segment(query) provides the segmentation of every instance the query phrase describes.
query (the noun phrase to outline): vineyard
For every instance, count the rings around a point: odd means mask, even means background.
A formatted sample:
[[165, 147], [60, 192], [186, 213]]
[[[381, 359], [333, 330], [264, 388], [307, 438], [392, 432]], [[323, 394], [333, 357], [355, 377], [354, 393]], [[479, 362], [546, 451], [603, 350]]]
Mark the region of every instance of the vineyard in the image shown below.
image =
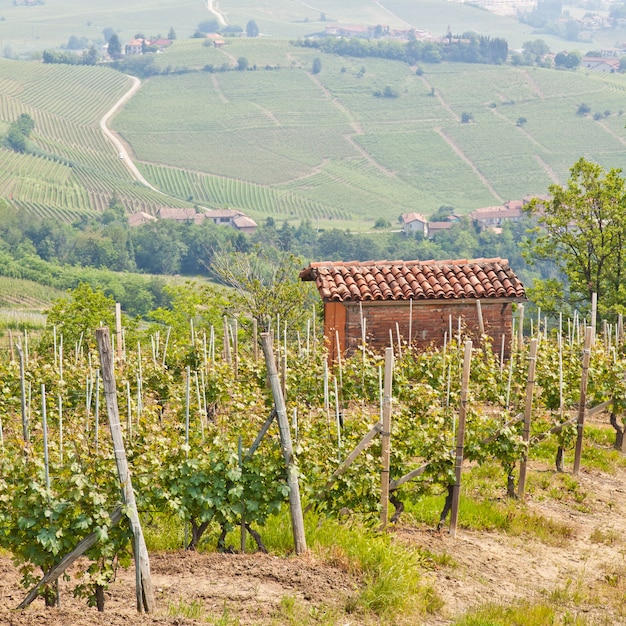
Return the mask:
[[[272, 529], [290, 502], [293, 518], [294, 475], [306, 518], [346, 518], [369, 527], [394, 521], [399, 528], [425, 501], [438, 503], [428, 519], [444, 530], [450, 521], [451, 536], [467, 523], [457, 501], [469, 465], [477, 469], [497, 467], [499, 498], [510, 497], [509, 515], [524, 509], [525, 491], [534, 479], [526, 461], [550, 449], [552, 466], [571, 474], [571, 452], [575, 445], [574, 475], [587, 465], [602, 467], [592, 445], [585, 442], [585, 420], [608, 409], [618, 450], [622, 448], [626, 366], [619, 328], [606, 323], [593, 342], [591, 329], [578, 319], [550, 330], [542, 319], [530, 338], [516, 332], [511, 360], [504, 361], [486, 336], [472, 344], [459, 328], [447, 333], [444, 348], [416, 353], [402, 336], [394, 337], [385, 357], [370, 351], [366, 341], [355, 355], [328, 365], [324, 341], [315, 333], [316, 319], [297, 331], [274, 319], [272, 333], [263, 335], [264, 360], [254, 326], [248, 319], [224, 319], [222, 326], [211, 325], [207, 312], [173, 317], [171, 326], [141, 330], [128, 323], [113, 334], [116, 392], [107, 389], [102, 349], [96, 346], [93, 324], [114, 322], [113, 310], [53, 327], [36, 343], [26, 333], [3, 350], [0, 437], [0, 547], [10, 552], [19, 566], [24, 593], [48, 573], [47, 583], [36, 589], [49, 607], [59, 603], [58, 586], [51, 577], [59, 561], [84, 538], [92, 540], [69, 585], [72, 592], [103, 611], [119, 565], [129, 565], [132, 534], [121, 518], [120, 487], [109, 429], [114, 397], [139, 511], [154, 542], [169, 536], [177, 548], [261, 553], [276, 545]], [[436, 602], [427, 603], [427, 589], [413, 590], [423, 604], [421, 610], [436, 611]], [[383, 618], [390, 606], [371, 601], [366, 611]], [[294, 448], [285, 465], [285, 422]], [[549, 532], [556, 537], [561, 530], [547, 521]], [[268, 388], [267, 373], [282, 389]], [[302, 551], [294, 525], [295, 551]]]
[[[12, 123], [22, 112], [30, 115], [36, 123], [32, 139], [36, 150], [29, 154], [17, 153], [0, 146], [0, 195], [28, 214], [71, 223], [105, 209], [114, 195], [120, 198], [129, 212], [144, 210], [153, 213], [164, 204], [164, 197], [147, 188], [136, 185], [114, 148], [104, 136], [99, 126], [100, 118], [128, 88], [128, 78], [107, 68], [57, 65], [41, 65], [4, 61], [0, 66], [0, 81], [3, 87], [0, 97], [0, 119]], [[172, 199], [171, 206], [190, 206], [187, 201]]]

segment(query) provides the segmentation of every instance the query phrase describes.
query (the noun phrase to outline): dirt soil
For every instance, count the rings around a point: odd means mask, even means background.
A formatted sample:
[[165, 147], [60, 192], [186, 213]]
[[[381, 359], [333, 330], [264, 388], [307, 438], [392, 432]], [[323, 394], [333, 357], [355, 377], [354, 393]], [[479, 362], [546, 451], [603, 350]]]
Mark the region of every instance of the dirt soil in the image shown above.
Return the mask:
[[[626, 528], [625, 469], [614, 475], [581, 471], [578, 492], [586, 494], [580, 504], [547, 498], [528, 498], [528, 509], [571, 528], [571, 537], [554, 546], [524, 537], [513, 537], [494, 532], [478, 532], [459, 529], [455, 538], [423, 526], [401, 524], [392, 530], [397, 541], [421, 546], [436, 555], [447, 555], [451, 562], [424, 572], [424, 578], [432, 582], [445, 604], [437, 614], [424, 618], [423, 626], [442, 626], [451, 624], [454, 618], [472, 607], [489, 602], [507, 603], [519, 599], [544, 601], [548, 598], [566, 607], [572, 616], [581, 615], [587, 624], [626, 624], [626, 615], [617, 602], [608, 603], [599, 602], [598, 591], [607, 580], [619, 581], [626, 577], [625, 547]], [[376, 621], [344, 612], [343, 608], [358, 591], [359, 582], [345, 571], [329, 565], [314, 555], [284, 558], [268, 555], [204, 554], [176, 552], [151, 554], [151, 565], [158, 606], [156, 614], [139, 616], [134, 607], [134, 575], [132, 569], [121, 571], [107, 593], [105, 613], [101, 614], [77, 600], [61, 585], [61, 608], [45, 609], [40, 598], [24, 612], [14, 610], [25, 594], [18, 584], [19, 577], [8, 556], [0, 556], [0, 625], [5, 626], [88, 626], [104, 624], [113, 626], [142, 625], [182, 625], [214, 623], [251, 625], [299, 623], [298, 618], [287, 620], [280, 608], [285, 598], [292, 599], [309, 616], [328, 607], [340, 617], [336, 624], [355, 626]], [[553, 470], [535, 466], [534, 473]]]

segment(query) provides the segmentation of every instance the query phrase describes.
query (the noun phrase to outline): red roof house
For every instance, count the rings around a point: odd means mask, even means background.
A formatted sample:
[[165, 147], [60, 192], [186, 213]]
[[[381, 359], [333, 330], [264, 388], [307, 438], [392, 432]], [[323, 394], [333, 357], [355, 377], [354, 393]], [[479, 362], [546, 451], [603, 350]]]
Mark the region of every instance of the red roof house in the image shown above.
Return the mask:
[[402, 342], [421, 348], [431, 345], [442, 346], [451, 323], [455, 333], [460, 317], [465, 333], [477, 338], [479, 334], [478, 308], [475, 301], [480, 300], [485, 333], [494, 338], [494, 349], [500, 350], [501, 336], [505, 336], [505, 354], [509, 354], [512, 328], [512, 303], [526, 300], [524, 286], [503, 258], [471, 260], [421, 261], [324, 262], [311, 264], [300, 273], [302, 281], [314, 281], [324, 302], [324, 330], [331, 359], [336, 358], [337, 337], [342, 354], [351, 354], [361, 343], [362, 332], [361, 315], [364, 322], [368, 346], [379, 350], [390, 345], [390, 330], [396, 344], [398, 331]]

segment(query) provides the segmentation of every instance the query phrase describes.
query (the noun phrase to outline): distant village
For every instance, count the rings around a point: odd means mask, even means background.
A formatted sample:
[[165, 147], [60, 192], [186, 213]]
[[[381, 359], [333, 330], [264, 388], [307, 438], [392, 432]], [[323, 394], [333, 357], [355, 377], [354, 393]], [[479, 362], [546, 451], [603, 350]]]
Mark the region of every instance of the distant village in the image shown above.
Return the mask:
[[[524, 207], [534, 199], [541, 201], [547, 200], [548, 196], [529, 195], [520, 200], [510, 200], [501, 205], [479, 208], [468, 215], [476, 228], [481, 231], [488, 230], [498, 233], [502, 232], [502, 228], [505, 223], [520, 221], [524, 215]], [[430, 221], [422, 214], [415, 212], [401, 214], [399, 220], [402, 225], [402, 231], [407, 236], [419, 234], [425, 238], [432, 238], [436, 233], [450, 229], [462, 219], [460, 215], [452, 214], [442, 221]]]
[[130, 215], [128, 220], [129, 226], [134, 227], [150, 223], [154, 223], [160, 220], [172, 220], [181, 223], [192, 223], [198, 225], [202, 224], [205, 220], [212, 221], [215, 225], [222, 226], [229, 226], [243, 233], [251, 234], [256, 230], [257, 224], [254, 220], [240, 211], [231, 209], [203, 210], [199, 211], [194, 208], [176, 208], [162, 207], [155, 216], [142, 211]]

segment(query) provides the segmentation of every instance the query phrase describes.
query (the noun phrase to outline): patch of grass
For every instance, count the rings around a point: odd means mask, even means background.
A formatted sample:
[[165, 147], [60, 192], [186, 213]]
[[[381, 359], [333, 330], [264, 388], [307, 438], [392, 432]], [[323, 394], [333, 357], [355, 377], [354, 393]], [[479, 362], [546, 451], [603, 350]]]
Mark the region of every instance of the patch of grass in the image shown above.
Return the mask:
[[[526, 536], [533, 537], [547, 545], [561, 545], [571, 537], [573, 532], [571, 527], [531, 512], [519, 501], [505, 499], [501, 501], [496, 500], [475, 498], [462, 493], [460, 502], [458, 527], [481, 531], [500, 531], [512, 536]], [[407, 506], [407, 511], [411, 513], [416, 521], [436, 526], [443, 504], [444, 496], [424, 498], [418, 502]]]
[[623, 542], [622, 535], [617, 531], [611, 528], [596, 528], [590, 535], [590, 541], [593, 543], [608, 545], [615, 545]]
[[280, 605], [272, 616], [272, 623], [278, 626], [288, 625], [291, 626], [305, 626], [314, 625], [331, 626], [343, 622], [336, 612], [326, 607], [309, 607], [290, 594], [281, 598]]
[[148, 551], [180, 550], [184, 545], [184, 530], [182, 521], [174, 515], [160, 514], [144, 514], [142, 521], [142, 525]]
[[170, 602], [168, 606], [168, 616], [173, 617], [181, 617], [189, 619], [201, 619], [204, 614], [204, 608], [202, 603], [199, 599], [188, 600], [181, 597], [175, 602]]
[[[345, 608], [347, 612], [370, 611], [382, 618], [401, 613], [410, 619], [421, 614], [437, 612], [443, 604], [435, 590], [421, 580], [421, 570], [429, 567], [428, 557], [416, 549], [395, 543], [390, 535], [377, 532], [355, 522], [341, 522], [311, 514], [305, 517], [307, 543], [312, 552], [333, 566], [354, 576], [362, 585], [355, 595], [349, 598]], [[290, 552], [293, 548], [287, 508], [280, 515], [269, 519], [262, 536], [270, 551]]]
[[231, 616], [228, 607], [224, 606], [222, 613], [219, 617], [215, 619], [211, 619], [207, 620], [212, 626], [239, 626], [241, 621], [237, 618]]
[[577, 626], [584, 626], [588, 623], [584, 617], [570, 615], [567, 611], [562, 613], [559, 609], [546, 604], [533, 604], [525, 602], [514, 605], [490, 604], [482, 606], [470, 612], [461, 618], [453, 622], [453, 626], [544, 626], [553, 624]]

